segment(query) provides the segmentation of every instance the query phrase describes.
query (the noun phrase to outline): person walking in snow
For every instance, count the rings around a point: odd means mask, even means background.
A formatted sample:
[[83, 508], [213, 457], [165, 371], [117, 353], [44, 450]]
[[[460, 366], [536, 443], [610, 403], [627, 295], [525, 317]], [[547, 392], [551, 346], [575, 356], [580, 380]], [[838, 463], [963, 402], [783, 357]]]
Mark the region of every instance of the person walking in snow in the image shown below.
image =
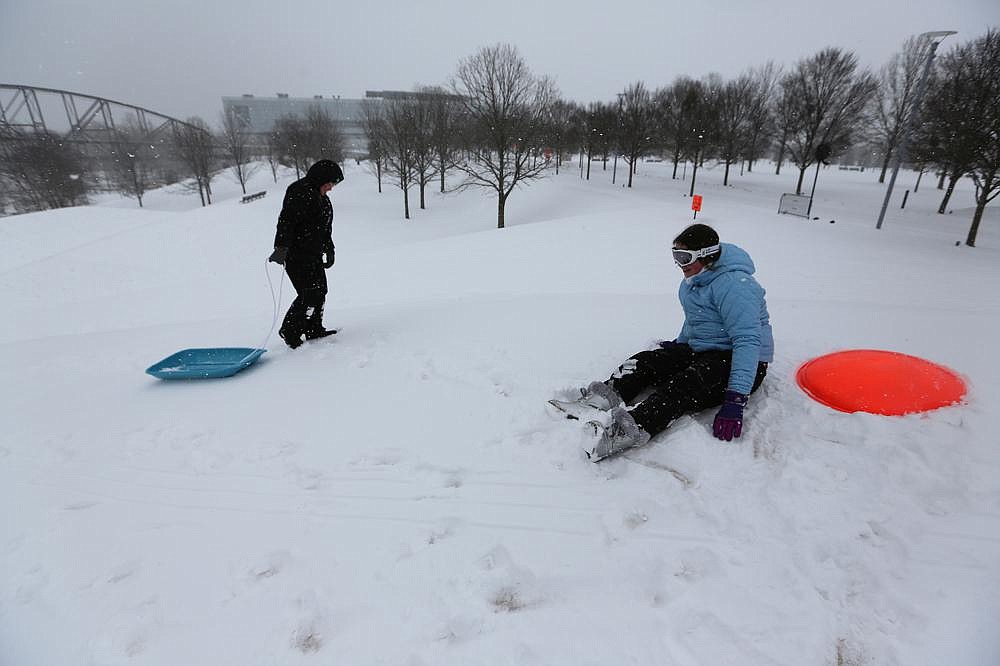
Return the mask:
[[[656, 348], [632, 355], [607, 381], [589, 383], [575, 403], [560, 403], [572, 413], [575, 406], [578, 415], [589, 408], [610, 411], [610, 422], [592, 421], [588, 422], [597, 441], [589, 457], [597, 460], [648, 441], [681, 415], [721, 406], [713, 422], [713, 435], [728, 442], [742, 434], [743, 412], [749, 395], [761, 385], [773, 356], [773, 337], [763, 289], [754, 278], [755, 267], [747, 252], [733, 244], [721, 243], [718, 234], [706, 224], [693, 224], [680, 233], [673, 241], [672, 257], [685, 276], [679, 287], [679, 299], [686, 318], [676, 339], [660, 342]], [[635, 400], [650, 391], [640, 402]]]
[[336, 333], [336, 329], [326, 329], [322, 322], [324, 305], [328, 289], [325, 271], [333, 266], [335, 261], [335, 248], [332, 238], [332, 205], [327, 195], [332, 188], [345, 178], [338, 163], [325, 159], [317, 162], [308, 169], [305, 177], [293, 183], [287, 188], [278, 220], [273, 252], [268, 260], [283, 266], [297, 294], [284, 319], [278, 335], [294, 350], [306, 340], [323, 337]]

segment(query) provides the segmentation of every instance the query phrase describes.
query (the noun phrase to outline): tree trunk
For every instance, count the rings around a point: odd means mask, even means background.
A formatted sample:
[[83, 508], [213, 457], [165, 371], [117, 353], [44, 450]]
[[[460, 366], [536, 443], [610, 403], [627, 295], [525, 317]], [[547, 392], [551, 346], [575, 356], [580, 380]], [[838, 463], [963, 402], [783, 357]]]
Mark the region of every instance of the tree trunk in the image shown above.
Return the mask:
[[420, 210], [426, 210], [425, 201], [425, 194], [426, 182], [421, 177], [420, 186]]
[[673, 156], [673, 167], [672, 180], [676, 180], [676, 173], [680, 160], [680, 152], [679, 147], [675, 152]]
[[782, 141], [780, 145], [777, 157], [776, 171], [776, 175], [780, 175], [780, 170], [783, 162], [784, 154], [786, 146], [785, 142], [785, 138], [783, 135]]
[[939, 175], [939, 178], [937, 186], [937, 190], [944, 190], [944, 184], [947, 172], [946, 170], [942, 170]]
[[404, 198], [404, 218], [408, 220], [410, 219], [410, 215], [408, 193], [408, 186], [402, 187]]
[[804, 175], [806, 171], [806, 167], [800, 167], [800, 173], [797, 184], [796, 189], [796, 194], [801, 195], [802, 186]]
[[922, 166], [918, 173], [918, 177], [914, 188], [914, 193], [918, 193], [920, 183], [924, 172], [924, 168]]
[[724, 180], [723, 185], [726, 186], [728, 185], [728, 179], [730, 168], [730, 163], [728, 159], [725, 161]]
[[591, 164], [592, 157], [591, 152], [588, 148], [587, 157], [586, 175], [586, 179], [588, 182], [590, 178]]
[[977, 204], [971, 225], [965, 244], [970, 247], [975, 247], [975, 241], [977, 236], [978, 230], [986, 205], [986, 197], [984, 193], [983, 197], [977, 198]]
[[630, 162], [628, 166], [628, 178], [627, 187], [630, 188], [632, 187], [634, 170], [634, 162]]
[[885, 183], [885, 176], [887, 171], [891, 156], [891, 151], [886, 153], [886, 155], [883, 161], [880, 174], [878, 181], [880, 183]]
[[946, 192], [938, 210], [938, 214], [944, 214], [956, 184], [960, 178], [962, 174], [953, 174], [949, 180], [948, 186]]
[[505, 226], [505, 209], [506, 195], [501, 192], [498, 197], [498, 229], [503, 229]]
[[376, 168], [378, 187], [378, 193], [382, 194], [382, 179], [381, 158], [376, 159]]

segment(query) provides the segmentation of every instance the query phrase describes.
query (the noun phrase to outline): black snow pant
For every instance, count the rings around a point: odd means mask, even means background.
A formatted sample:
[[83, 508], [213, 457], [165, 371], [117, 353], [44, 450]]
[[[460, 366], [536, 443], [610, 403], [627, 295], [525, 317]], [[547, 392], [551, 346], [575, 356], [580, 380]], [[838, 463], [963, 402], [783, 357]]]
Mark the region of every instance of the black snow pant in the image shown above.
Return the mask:
[[[687, 344], [679, 344], [667, 348], [641, 352], [633, 356], [607, 381], [628, 405], [648, 391], [653, 391], [629, 411], [641, 429], [653, 436], [662, 431], [674, 420], [682, 415], [721, 405], [729, 382], [732, 354], [731, 350], [695, 352]], [[751, 393], [759, 387], [767, 373], [767, 363], [759, 363]]]
[[294, 257], [290, 255], [285, 264], [285, 270], [297, 294], [286, 314], [281, 327], [282, 335], [296, 337], [308, 332], [318, 331], [323, 328], [322, 318], [328, 287], [322, 255], [301, 257]]

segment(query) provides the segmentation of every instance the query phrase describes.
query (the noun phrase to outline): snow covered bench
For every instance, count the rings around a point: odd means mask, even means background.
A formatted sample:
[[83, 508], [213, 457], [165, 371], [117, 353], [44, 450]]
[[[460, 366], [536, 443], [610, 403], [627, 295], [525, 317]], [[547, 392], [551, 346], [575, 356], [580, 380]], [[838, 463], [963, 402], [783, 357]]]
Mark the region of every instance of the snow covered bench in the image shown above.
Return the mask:
[[242, 197], [240, 203], [248, 203], [257, 199], [263, 198], [266, 194], [266, 191], [262, 191], [253, 194], [249, 194]]

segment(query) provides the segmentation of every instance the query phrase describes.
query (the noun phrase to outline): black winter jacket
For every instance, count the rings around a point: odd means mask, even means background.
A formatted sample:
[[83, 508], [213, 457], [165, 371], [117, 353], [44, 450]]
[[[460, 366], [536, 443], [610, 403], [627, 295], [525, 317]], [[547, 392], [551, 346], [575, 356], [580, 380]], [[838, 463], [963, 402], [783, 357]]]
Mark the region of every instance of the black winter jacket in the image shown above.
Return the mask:
[[322, 180], [326, 173], [313, 173], [320, 162], [308, 171], [305, 177], [293, 183], [287, 188], [277, 226], [277, 230], [274, 243], [274, 247], [287, 247], [291, 257], [318, 257], [324, 253], [331, 253], [335, 250], [332, 238], [332, 206], [328, 197], [320, 192], [319, 188], [325, 182], [332, 182], [328, 179]]

